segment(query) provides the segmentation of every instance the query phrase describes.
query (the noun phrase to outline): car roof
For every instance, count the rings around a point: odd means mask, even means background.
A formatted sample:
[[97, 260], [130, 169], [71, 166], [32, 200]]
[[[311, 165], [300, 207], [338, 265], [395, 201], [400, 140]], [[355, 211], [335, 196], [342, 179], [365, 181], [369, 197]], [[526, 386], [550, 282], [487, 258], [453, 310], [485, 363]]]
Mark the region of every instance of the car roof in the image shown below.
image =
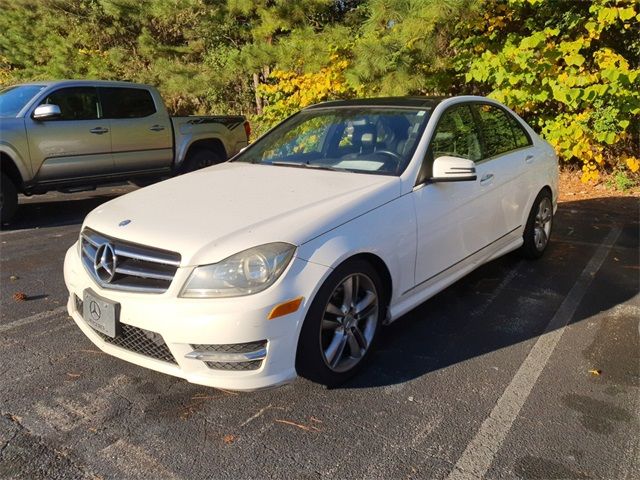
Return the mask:
[[451, 97], [427, 96], [404, 96], [402, 97], [388, 97], [366, 98], [343, 100], [328, 101], [306, 107], [304, 110], [309, 110], [325, 108], [329, 108], [350, 107], [354, 106], [363, 107], [395, 107], [424, 108], [433, 109], [441, 102]]
[[56, 86], [110, 86], [135, 87], [145, 87], [148, 85], [124, 81], [94, 80], [64, 80], [42, 81], [35, 81], [17, 84], [12, 86], [26, 86], [30, 85], [47, 87]]

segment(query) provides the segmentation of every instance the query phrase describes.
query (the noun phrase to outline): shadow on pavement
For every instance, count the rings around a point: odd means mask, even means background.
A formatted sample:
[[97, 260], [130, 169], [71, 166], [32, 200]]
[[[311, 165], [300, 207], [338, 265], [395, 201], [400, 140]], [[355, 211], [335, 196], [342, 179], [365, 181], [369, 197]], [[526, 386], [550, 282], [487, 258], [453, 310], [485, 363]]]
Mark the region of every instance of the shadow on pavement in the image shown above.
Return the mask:
[[42, 201], [29, 200], [27, 203], [21, 200], [12, 223], [2, 225], [2, 231], [14, 231], [35, 228], [46, 228], [80, 224], [88, 213], [100, 205], [128, 192], [124, 190], [111, 193], [97, 193], [89, 197], [85, 196], [78, 198], [78, 194], [61, 195], [52, 200], [43, 195], [42, 198], [32, 197]]
[[[599, 246], [615, 225], [622, 229], [614, 251], [610, 252], [591, 286], [597, 282], [597, 295], [586, 295], [570, 323], [579, 322], [631, 300], [639, 292], [639, 211], [640, 199], [631, 197], [615, 197], [561, 203], [556, 215], [551, 244], [544, 257], [537, 261], [524, 261], [516, 251], [481, 267], [381, 331], [377, 348], [367, 368], [342, 388], [365, 388], [402, 383], [449, 366], [535, 338], [541, 334]], [[513, 279], [504, 280], [508, 274]]]

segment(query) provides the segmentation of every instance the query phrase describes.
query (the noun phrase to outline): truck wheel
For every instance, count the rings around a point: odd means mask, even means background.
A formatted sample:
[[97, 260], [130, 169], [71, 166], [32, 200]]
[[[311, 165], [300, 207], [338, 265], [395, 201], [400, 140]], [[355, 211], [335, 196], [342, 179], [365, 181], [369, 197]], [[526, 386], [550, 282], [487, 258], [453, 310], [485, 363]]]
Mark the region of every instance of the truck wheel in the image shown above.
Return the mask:
[[190, 154], [184, 163], [183, 173], [187, 173], [220, 163], [226, 160], [225, 158], [216, 151], [208, 149], [198, 149]]
[[5, 223], [10, 222], [14, 215], [17, 207], [18, 201], [17, 190], [11, 179], [3, 173], [1, 173], [0, 196], [0, 219], [1, 223]]

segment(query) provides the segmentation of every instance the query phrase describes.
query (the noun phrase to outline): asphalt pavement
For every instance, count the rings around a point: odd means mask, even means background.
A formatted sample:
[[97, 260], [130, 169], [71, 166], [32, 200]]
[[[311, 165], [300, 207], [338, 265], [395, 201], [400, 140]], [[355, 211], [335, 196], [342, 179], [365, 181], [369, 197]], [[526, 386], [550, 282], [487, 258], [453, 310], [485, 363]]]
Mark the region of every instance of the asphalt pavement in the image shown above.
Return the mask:
[[561, 203], [548, 252], [540, 261], [524, 261], [515, 252], [484, 266], [386, 328], [373, 359], [362, 374], [341, 388], [329, 390], [303, 380], [272, 390], [242, 393], [207, 388], [145, 369], [103, 354], [84, 336], [67, 315], [62, 266], [65, 250], [76, 240], [83, 217], [96, 206], [133, 188], [120, 185], [78, 195], [53, 194], [21, 199], [17, 222], [0, 233], [0, 478], [56, 479], [87, 478], [211, 478], [366, 479], [561, 478], [640, 479], [640, 321], [639, 199], [617, 197]]

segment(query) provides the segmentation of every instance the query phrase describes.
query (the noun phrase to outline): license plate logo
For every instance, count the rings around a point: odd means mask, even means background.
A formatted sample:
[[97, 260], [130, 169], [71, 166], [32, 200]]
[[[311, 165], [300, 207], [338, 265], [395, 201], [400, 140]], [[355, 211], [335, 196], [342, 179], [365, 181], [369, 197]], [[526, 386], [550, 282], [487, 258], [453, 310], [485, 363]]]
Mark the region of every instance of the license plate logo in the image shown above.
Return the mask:
[[90, 290], [84, 291], [83, 306], [83, 318], [90, 326], [99, 332], [113, 338], [119, 334], [120, 326], [118, 317], [119, 311], [119, 304], [99, 296]]

